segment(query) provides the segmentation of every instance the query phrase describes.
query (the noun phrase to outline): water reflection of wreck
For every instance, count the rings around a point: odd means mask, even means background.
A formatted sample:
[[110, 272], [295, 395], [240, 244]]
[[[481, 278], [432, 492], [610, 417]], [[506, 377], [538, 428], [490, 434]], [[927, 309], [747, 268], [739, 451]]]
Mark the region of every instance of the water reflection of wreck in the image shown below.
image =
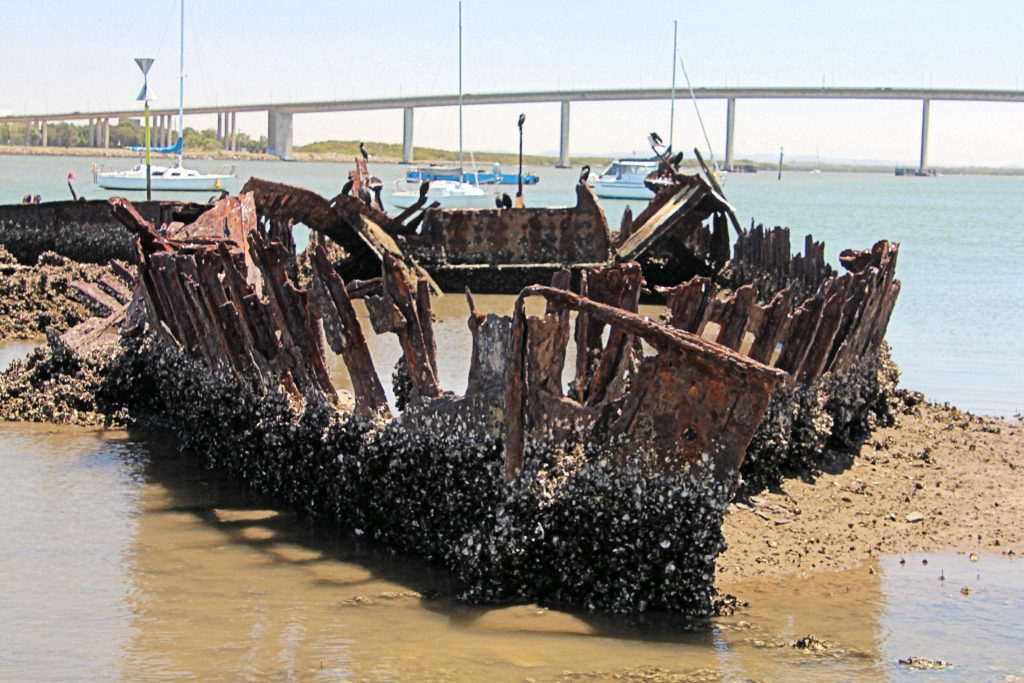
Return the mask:
[[[131, 299], [63, 335], [55, 343], [78, 356], [143, 339], [163, 352], [119, 371], [129, 410], [160, 412], [186, 444], [262, 489], [353, 530], [441, 559], [467, 586], [467, 595], [480, 600], [540, 600], [615, 611], [662, 609], [707, 612], [713, 592], [714, 559], [722, 546], [719, 524], [747, 450], [776, 391], [848, 372], [879, 349], [900, 285], [894, 278], [897, 247], [883, 241], [867, 252], [843, 252], [847, 274], [840, 277], [824, 263], [822, 246], [808, 239], [804, 256], [790, 257], [788, 231], [742, 230], [713, 180], [662, 169], [655, 199], [634, 221], [627, 215], [614, 237], [586, 184], [577, 185], [577, 205], [566, 209], [437, 210], [418, 203], [395, 218], [383, 213], [362, 166], [353, 176], [352, 189], [329, 201], [300, 188], [252, 179], [238, 197], [222, 199], [193, 222], [153, 225], [124, 200], [111, 200], [114, 215], [135, 235], [139, 268]], [[429, 300], [441, 289], [466, 289], [473, 346], [467, 391], [459, 397], [440, 390]], [[363, 299], [375, 334], [396, 333], [403, 355], [394, 377], [401, 415], [393, 418], [352, 302]], [[474, 305], [470, 289], [519, 292], [513, 316], [484, 315]], [[325, 341], [344, 361], [352, 380], [352, 396], [339, 394], [327, 372]], [[667, 303], [665, 320], [656, 322], [637, 313], [642, 292], [657, 292]], [[300, 222], [314, 231], [305, 261], [295, 259], [292, 226]], [[575, 343], [576, 366], [567, 390], [562, 380], [569, 343]], [[542, 315], [526, 314], [528, 296], [546, 300]], [[730, 260], [730, 223], [739, 235]]]

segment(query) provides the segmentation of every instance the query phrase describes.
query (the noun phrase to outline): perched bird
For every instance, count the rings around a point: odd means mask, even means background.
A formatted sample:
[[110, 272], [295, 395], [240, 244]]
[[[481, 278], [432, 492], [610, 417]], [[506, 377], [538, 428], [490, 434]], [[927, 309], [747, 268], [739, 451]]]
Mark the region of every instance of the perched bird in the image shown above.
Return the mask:
[[584, 165], [581, 170], [579, 178], [579, 183], [586, 183], [588, 179], [590, 171], [591, 170], [589, 165]]
[[423, 181], [420, 185], [419, 192], [419, 196], [420, 200], [425, 200], [429, 189], [429, 181]]
[[503, 208], [502, 198], [496, 196], [495, 199], [495, 206], [500, 209]]
[[363, 142], [360, 142], [359, 147], [361, 153], [364, 159], [364, 160], [368, 160], [369, 155], [365, 149], [364, 144]]
[[353, 185], [353, 180], [350, 178], [343, 186], [341, 190], [341, 195], [348, 195], [350, 192]]
[[372, 196], [370, 191], [365, 185], [361, 185], [358, 190], [359, 199], [363, 201], [367, 206], [372, 206]]
[[662, 140], [657, 132], [650, 132], [648, 140], [649, 144], [653, 147], [659, 147], [663, 146]]
[[512, 199], [507, 193], [503, 193], [501, 198], [501, 202], [502, 208], [507, 209], [511, 209], [513, 205]]
[[679, 151], [669, 159], [669, 163], [674, 168], [678, 169], [679, 166], [683, 158], [683, 152]]

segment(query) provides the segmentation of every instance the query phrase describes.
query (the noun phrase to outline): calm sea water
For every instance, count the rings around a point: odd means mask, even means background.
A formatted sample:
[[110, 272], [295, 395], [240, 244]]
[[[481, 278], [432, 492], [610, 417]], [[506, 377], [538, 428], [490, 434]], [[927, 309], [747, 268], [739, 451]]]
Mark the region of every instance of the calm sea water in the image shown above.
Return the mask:
[[[551, 680], [576, 672], [601, 680], [646, 667], [714, 679], [836, 680], [916, 679], [923, 675], [897, 663], [908, 656], [950, 660], [955, 668], [935, 675], [957, 680], [1017, 680], [1024, 676], [1019, 634], [1024, 630], [1024, 575], [1017, 560], [985, 555], [975, 564], [960, 554], [885, 559], [873, 568], [808, 580], [750, 581], [728, 589], [752, 604], [742, 614], [693, 626], [677, 621], [641, 626], [526, 606], [480, 610], [421, 595], [447, 594], [445, 580], [413, 558], [396, 557], [310, 530], [286, 514], [254, 503], [156, 439], [114, 431], [0, 423], [0, 680], [182, 679], [415, 680]], [[1021, 305], [1014, 286], [1022, 270], [1023, 178], [927, 178], [826, 174], [732, 175], [724, 188], [741, 216], [826, 240], [831, 261], [845, 247], [866, 248], [883, 237], [902, 242], [898, 273], [905, 285], [888, 334], [908, 387], [977, 412], [1011, 414], [1022, 407]], [[53, 199], [69, 196], [64, 177], [74, 170], [77, 190], [89, 198], [107, 196], [88, 182], [91, 159], [0, 157], [0, 202], [17, 202], [26, 192]], [[469, 340], [462, 297], [446, 297], [437, 303], [440, 377], [445, 388], [463, 391]], [[332, 197], [347, 175], [347, 164], [251, 163], [240, 168], [241, 179], [256, 176], [293, 183]], [[542, 183], [525, 191], [529, 205], [571, 204], [577, 170], [537, 168]], [[378, 368], [389, 368], [400, 353], [392, 339], [372, 337]], [[806, 653], [789, 645], [808, 633], [832, 645], [825, 653]], [[510, 297], [477, 297], [479, 308], [509, 313]], [[0, 366], [27, 352], [31, 344], [0, 344]], [[381, 165], [371, 169], [389, 183], [403, 168]], [[607, 204], [608, 220], [617, 224], [625, 203]], [[336, 358], [331, 370], [339, 381], [343, 374]]]

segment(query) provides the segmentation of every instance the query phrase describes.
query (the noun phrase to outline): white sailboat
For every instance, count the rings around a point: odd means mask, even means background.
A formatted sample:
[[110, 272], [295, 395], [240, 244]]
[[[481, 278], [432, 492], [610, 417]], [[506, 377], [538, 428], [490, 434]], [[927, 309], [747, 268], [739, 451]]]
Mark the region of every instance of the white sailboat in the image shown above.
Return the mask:
[[[222, 167], [217, 173], [207, 173], [183, 167], [182, 161], [183, 143], [184, 26], [184, 0], [181, 1], [179, 71], [179, 97], [178, 138], [175, 144], [169, 148], [157, 148], [152, 151], [177, 152], [177, 164], [171, 167], [150, 165], [150, 186], [152, 190], [175, 191], [216, 191], [222, 189], [225, 183], [235, 178], [233, 166]], [[147, 169], [146, 164], [140, 163], [131, 169], [111, 171], [94, 169], [94, 182], [105, 189], [126, 190], [147, 190]], [[143, 151], [143, 148], [133, 148], [134, 151]]]
[[[462, 39], [461, 0], [459, 6], [458, 40], [459, 52], [458, 100], [459, 122], [459, 164], [457, 180], [430, 180], [426, 196], [428, 203], [436, 201], [446, 207], [490, 207], [491, 197], [476, 183], [470, 183], [460, 180], [464, 177], [463, 170], [462, 90]], [[412, 205], [420, 199], [420, 188], [418, 183], [411, 183], [403, 178], [395, 181], [395, 188], [391, 194], [391, 201], [397, 207], [406, 208]]]

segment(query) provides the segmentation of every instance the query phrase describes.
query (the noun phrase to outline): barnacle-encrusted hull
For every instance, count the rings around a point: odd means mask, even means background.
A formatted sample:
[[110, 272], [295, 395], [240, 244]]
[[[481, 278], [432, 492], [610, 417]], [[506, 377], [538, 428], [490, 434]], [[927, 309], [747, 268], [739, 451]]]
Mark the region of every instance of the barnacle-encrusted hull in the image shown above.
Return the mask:
[[[222, 199], [194, 222], [153, 226], [125, 200], [111, 199], [113, 213], [135, 235], [138, 272], [131, 301], [50, 341], [65, 356], [111, 353], [98, 393], [110, 412], [159, 422], [176, 432], [182, 444], [261, 491], [351, 531], [440, 561], [462, 582], [464, 598], [481, 601], [534, 600], [616, 612], [663, 610], [705, 613], [711, 608], [715, 558], [722, 549], [721, 516], [737, 484], [746, 451], [770, 402], [789, 391], [850, 370], [858, 359], [878, 351], [899, 285], [893, 278], [896, 246], [880, 242], [872, 251], [844, 254], [850, 275], [820, 281], [816, 293], [794, 308], [792, 290], [782, 289], [768, 305], [759, 304], [752, 285], [722, 299], [711, 281], [698, 278], [662, 292], [669, 304], [664, 323], [637, 315], [645, 275], [634, 261], [555, 272], [551, 286], [531, 285], [521, 291], [512, 317], [482, 314], [466, 289], [473, 345], [467, 390], [461, 397], [440, 390], [430, 304], [437, 286], [381, 225], [396, 227], [371, 204], [343, 194], [329, 203], [301, 189], [257, 181], [238, 197]], [[642, 226], [616, 248], [639, 252], [673, 230], [670, 217], [728, 206], [703, 183], [670, 182], [637, 220]], [[392, 414], [352, 300], [363, 298], [374, 334], [396, 333], [403, 355], [395, 374], [399, 414]], [[361, 257], [368, 279], [343, 281], [327, 254], [331, 243]], [[315, 230], [305, 269], [296, 265], [289, 228], [299, 219]], [[352, 395], [338, 393], [327, 370], [325, 343], [343, 358], [351, 379]], [[569, 343], [575, 344], [575, 369], [567, 391], [562, 379]], [[543, 314], [526, 315], [526, 298], [544, 298]], [[711, 250], [721, 262], [722, 214]], [[483, 224], [461, 217], [460, 235]], [[498, 220], [517, 226], [523, 218], [512, 211]]]

